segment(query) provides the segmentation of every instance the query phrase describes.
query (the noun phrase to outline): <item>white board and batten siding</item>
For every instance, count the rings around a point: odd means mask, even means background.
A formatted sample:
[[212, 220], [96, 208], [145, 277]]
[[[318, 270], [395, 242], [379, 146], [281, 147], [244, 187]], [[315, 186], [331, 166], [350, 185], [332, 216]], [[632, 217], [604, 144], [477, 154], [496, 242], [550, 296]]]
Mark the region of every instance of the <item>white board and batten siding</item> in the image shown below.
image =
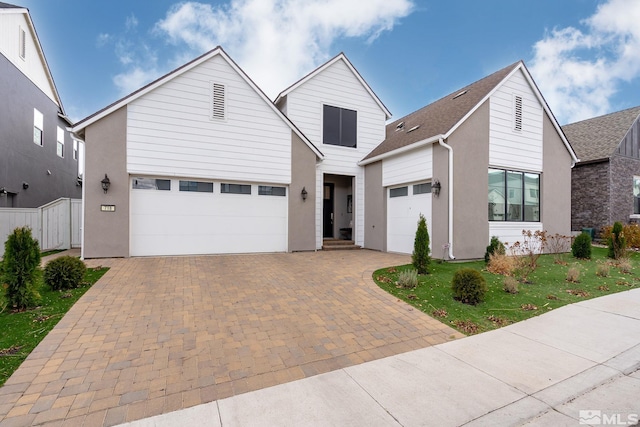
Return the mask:
[[[541, 172], [543, 159], [543, 108], [522, 72], [519, 70], [495, 91], [490, 98], [490, 130], [489, 163], [490, 167], [509, 169], [521, 171], [530, 171]], [[522, 97], [522, 130], [514, 130], [514, 99], [517, 95]]]
[[[262, 182], [289, 184], [291, 179], [291, 129], [234, 69], [220, 56], [215, 56], [196, 67], [178, 76], [130, 103], [127, 114], [127, 168], [129, 173], [156, 176], [182, 176], [194, 178], [219, 179], [242, 182]], [[225, 118], [212, 118], [212, 89], [214, 83], [224, 85]]]
[[[385, 113], [343, 60], [338, 60], [287, 94], [286, 109], [288, 116], [305, 135], [318, 147], [325, 157], [316, 169], [316, 244], [318, 249], [322, 246], [323, 176], [327, 174], [354, 176], [354, 234], [355, 244], [364, 245], [364, 168], [356, 164], [379, 144], [385, 138]], [[323, 104], [357, 111], [357, 148], [323, 145]]]
[[508, 249], [516, 242], [523, 243], [523, 230], [528, 230], [533, 233], [536, 231], [543, 231], [543, 224], [540, 222], [513, 222], [491, 221], [490, 220], [489, 225], [490, 236], [497, 236], [501, 242], [503, 242]]

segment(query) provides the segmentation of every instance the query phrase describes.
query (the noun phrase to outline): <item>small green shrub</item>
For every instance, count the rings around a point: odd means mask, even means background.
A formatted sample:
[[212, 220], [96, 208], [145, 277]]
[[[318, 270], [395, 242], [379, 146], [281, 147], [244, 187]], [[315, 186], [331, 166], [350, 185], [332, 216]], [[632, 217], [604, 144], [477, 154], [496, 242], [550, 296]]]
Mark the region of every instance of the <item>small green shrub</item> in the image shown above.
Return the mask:
[[484, 259], [485, 259], [485, 263], [489, 263], [491, 255], [506, 255], [505, 245], [500, 241], [498, 237], [494, 236], [490, 239], [490, 243], [486, 248]]
[[413, 265], [419, 274], [424, 274], [428, 273], [429, 264], [431, 260], [430, 256], [429, 241], [429, 236], [425, 217], [421, 213], [420, 216], [414, 242], [414, 250], [412, 256], [412, 261]]
[[591, 259], [591, 238], [589, 234], [585, 233], [582, 233], [576, 237], [572, 245], [572, 253], [575, 258], [582, 259]]
[[626, 252], [626, 242], [623, 231], [623, 225], [619, 222], [615, 222], [612, 229], [611, 234], [607, 239], [609, 251], [608, 252], [608, 257], [616, 260], [624, 257]]
[[83, 261], [78, 258], [70, 256], [63, 256], [51, 260], [46, 266], [44, 272], [44, 281], [47, 286], [54, 290], [65, 290], [79, 287], [86, 273], [86, 267]]
[[397, 285], [404, 288], [413, 288], [417, 287], [418, 283], [418, 272], [414, 269], [405, 270], [400, 272], [398, 278]]
[[511, 276], [506, 276], [504, 279], [503, 284], [503, 288], [505, 292], [512, 294], [516, 294], [519, 292], [518, 285], [518, 280]]
[[8, 237], [5, 243], [4, 259], [0, 265], [0, 282], [5, 289], [5, 297], [9, 306], [16, 309], [24, 309], [35, 305], [40, 298], [36, 288], [36, 282], [40, 273], [40, 263], [41, 259], [39, 242], [33, 238], [30, 227], [21, 227], [16, 229]]
[[454, 274], [452, 282], [453, 298], [466, 304], [475, 305], [482, 301], [488, 288], [485, 280], [479, 271], [471, 268], [463, 268], [456, 271]]

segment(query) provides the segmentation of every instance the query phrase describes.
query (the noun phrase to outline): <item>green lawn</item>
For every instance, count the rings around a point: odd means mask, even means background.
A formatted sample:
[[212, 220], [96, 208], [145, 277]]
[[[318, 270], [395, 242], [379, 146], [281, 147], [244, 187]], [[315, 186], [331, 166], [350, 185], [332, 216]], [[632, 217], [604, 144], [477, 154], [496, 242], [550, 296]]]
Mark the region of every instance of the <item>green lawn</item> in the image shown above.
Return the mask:
[[[562, 306], [587, 299], [628, 290], [640, 286], [637, 267], [640, 263], [640, 254], [633, 252], [630, 257], [631, 270], [628, 274], [611, 265], [608, 278], [595, 275], [599, 265], [611, 261], [606, 258], [607, 249], [594, 247], [591, 260], [577, 260], [569, 254], [563, 255], [567, 265], [555, 264], [553, 255], [542, 255], [538, 261], [538, 267], [529, 277], [529, 284], [519, 283], [519, 294], [509, 294], [503, 290], [504, 276], [488, 273], [484, 261], [457, 263], [439, 263], [432, 261], [430, 274], [419, 276], [419, 285], [413, 289], [399, 289], [396, 284], [399, 271], [413, 267], [410, 265], [386, 268], [375, 271], [373, 278], [380, 287], [415, 307], [466, 334], [471, 334], [491, 330], [541, 314]], [[451, 283], [454, 272], [465, 267], [479, 270], [487, 281], [488, 291], [483, 302], [475, 306], [464, 304], [454, 300], [452, 296]], [[571, 283], [566, 280], [569, 267], [576, 267], [580, 269], [579, 283]]]
[[83, 294], [98, 280], [105, 274], [108, 268], [92, 269], [88, 267], [85, 279], [86, 285], [67, 291], [53, 291], [43, 285], [39, 287], [39, 292], [42, 297], [40, 304], [37, 308], [21, 312], [12, 312], [6, 305], [0, 291], [0, 387], [7, 380], [29, 354]]

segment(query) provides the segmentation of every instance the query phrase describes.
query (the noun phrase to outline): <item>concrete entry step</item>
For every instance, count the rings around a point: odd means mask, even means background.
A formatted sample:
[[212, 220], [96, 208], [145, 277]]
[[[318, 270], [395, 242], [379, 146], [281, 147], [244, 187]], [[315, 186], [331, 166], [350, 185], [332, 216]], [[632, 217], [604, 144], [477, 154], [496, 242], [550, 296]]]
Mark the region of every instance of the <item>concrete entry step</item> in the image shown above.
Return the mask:
[[333, 239], [324, 239], [322, 249], [327, 251], [332, 250], [352, 250], [361, 249], [360, 245], [355, 245], [353, 240]]

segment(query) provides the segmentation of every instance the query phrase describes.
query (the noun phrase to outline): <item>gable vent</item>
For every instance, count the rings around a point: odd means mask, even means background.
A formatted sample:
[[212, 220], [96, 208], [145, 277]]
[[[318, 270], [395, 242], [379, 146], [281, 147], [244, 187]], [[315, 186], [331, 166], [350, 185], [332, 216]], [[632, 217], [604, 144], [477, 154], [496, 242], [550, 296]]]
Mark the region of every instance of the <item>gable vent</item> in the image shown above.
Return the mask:
[[521, 131], [522, 129], [522, 97], [520, 96], [515, 96], [514, 99], [514, 130]]
[[217, 83], [212, 83], [212, 99], [211, 118], [214, 119], [224, 120], [226, 117], [226, 100], [225, 85]]
[[26, 34], [23, 28], [19, 27], [19, 54], [20, 58], [25, 59], [26, 55]]

